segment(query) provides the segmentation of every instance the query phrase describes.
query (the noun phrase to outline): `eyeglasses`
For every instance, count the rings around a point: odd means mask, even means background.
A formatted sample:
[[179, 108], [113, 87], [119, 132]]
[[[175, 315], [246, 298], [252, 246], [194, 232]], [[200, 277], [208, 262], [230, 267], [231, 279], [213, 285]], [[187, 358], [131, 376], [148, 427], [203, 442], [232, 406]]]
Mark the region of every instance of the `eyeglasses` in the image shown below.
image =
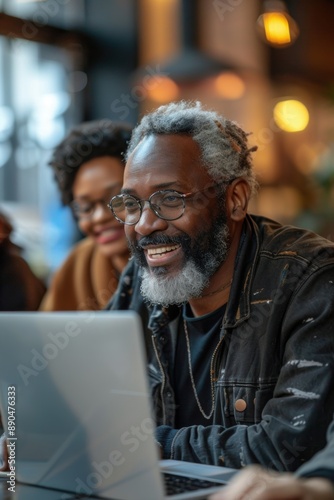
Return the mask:
[[105, 199], [99, 199], [91, 201], [90, 200], [80, 202], [74, 199], [70, 204], [70, 206], [75, 217], [79, 219], [89, 219], [93, 216], [98, 204], [105, 210], [109, 207], [108, 203], [109, 197]]
[[108, 205], [114, 216], [120, 223], [127, 225], [134, 225], [138, 223], [142, 214], [144, 203], [148, 202], [151, 210], [161, 219], [169, 221], [177, 220], [183, 216], [185, 209], [185, 200], [190, 197], [208, 190], [220, 185], [231, 183], [233, 179], [229, 181], [224, 181], [211, 185], [204, 189], [199, 191], [182, 194], [174, 190], [162, 190], [155, 192], [147, 199], [140, 199], [128, 194], [120, 194], [113, 197]]

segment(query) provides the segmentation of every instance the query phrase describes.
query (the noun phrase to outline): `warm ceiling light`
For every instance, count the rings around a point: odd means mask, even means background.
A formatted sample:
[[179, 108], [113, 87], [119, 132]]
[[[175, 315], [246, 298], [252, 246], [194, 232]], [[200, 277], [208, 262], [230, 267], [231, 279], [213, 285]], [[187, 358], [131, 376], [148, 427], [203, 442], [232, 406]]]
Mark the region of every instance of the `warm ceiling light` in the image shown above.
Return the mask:
[[223, 72], [215, 78], [214, 83], [215, 89], [218, 96], [226, 99], [231, 100], [238, 99], [242, 97], [245, 91], [245, 85], [243, 80], [236, 74], [232, 72]]
[[273, 111], [274, 119], [277, 125], [283, 130], [289, 132], [296, 132], [304, 130], [307, 126], [309, 122], [309, 112], [304, 104], [297, 100], [289, 99], [290, 100], [279, 101], [275, 106]]
[[264, 11], [257, 21], [258, 31], [267, 43], [275, 47], [286, 47], [294, 43], [299, 34], [299, 29], [296, 22], [294, 20], [288, 13], [284, 2], [280, 0], [269, 0], [264, 3]]
[[161, 104], [170, 102], [177, 99], [179, 95], [179, 88], [177, 84], [171, 79], [167, 77], [161, 76], [154, 76], [147, 81], [145, 86], [147, 90], [148, 96], [151, 100]]
[[267, 13], [263, 14], [264, 26], [266, 39], [267, 39], [269, 43], [278, 45], [291, 43], [291, 37], [290, 33], [289, 24], [285, 16], [282, 13], [275, 12], [271, 13]]

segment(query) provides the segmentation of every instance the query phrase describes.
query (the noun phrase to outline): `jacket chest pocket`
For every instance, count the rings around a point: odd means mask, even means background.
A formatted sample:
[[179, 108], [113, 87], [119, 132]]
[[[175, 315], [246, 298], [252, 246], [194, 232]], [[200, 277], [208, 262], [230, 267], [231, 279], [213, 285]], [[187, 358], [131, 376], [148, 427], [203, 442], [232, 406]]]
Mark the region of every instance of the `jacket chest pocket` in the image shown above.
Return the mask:
[[240, 424], [249, 425], [260, 422], [261, 420], [262, 411], [265, 405], [273, 396], [274, 384], [272, 386], [264, 389], [260, 389], [256, 387], [248, 387], [240, 386], [224, 387], [224, 399], [223, 403], [225, 419], [229, 422], [229, 425]]
[[254, 423], [255, 403], [255, 388], [251, 387], [244, 387], [234, 386], [232, 389], [232, 398], [230, 402], [230, 411], [233, 415], [236, 423], [243, 424], [250, 424]]

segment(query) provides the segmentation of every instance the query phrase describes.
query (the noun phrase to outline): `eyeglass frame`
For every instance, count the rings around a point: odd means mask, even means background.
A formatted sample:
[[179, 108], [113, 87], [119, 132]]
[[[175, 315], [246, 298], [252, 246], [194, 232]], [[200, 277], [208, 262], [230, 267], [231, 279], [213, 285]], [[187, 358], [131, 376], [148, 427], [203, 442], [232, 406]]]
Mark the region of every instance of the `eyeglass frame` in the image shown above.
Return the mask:
[[84, 214], [86, 213], [78, 211], [74, 207], [81, 205], [77, 202], [78, 201], [74, 199], [68, 204], [71, 209], [76, 219], [81, 220], [87, 220], [91, 219], [94, 215], [95, 212], [98, 205], [102, 206], [105, 211], [107, 209], [105, 208], [110, 208], [108, 203], [107, 203], [105, 198], [102, 198], [91, 201], [88, 201], [89, 206], [90, 204], [89, 213]]
[[[131, 194], [125, 193], [121, 193], [112, 197], [110, 201], [107, 205], [113, 214], [115, 218], [119, 223], [130, 226], [136, 225], [139, 222], [143, 212], [143, 202], [148, 202], [149, 207], [158, 218], [168, 221], [172, 221], [180, 219], [184, 214], [186, 206], [185, 201], [188, 197], [204, 192], [209, 189], [213, 187], [218, 187], [224, 184], [230, 184], [236, 179], [235, 177], [229, 180], [226, 180], [215, 183], [201, 190], [193, 192], [185, 193], [181, 193], [176, 190], [169, 189], [156, 191], [150, 195], [148, 199], [140, 199]], [[179, 216], [171, 218], [166, 218], [162, 216], [155, 209], [152, 205], [151, 201], [152, 197], [161, 193], [173, 193], [178, 195], [182, 200], [183, 205], [182, 212]], [[116, 198], [124, 197], [127, 196], [133, 199], [137, 202], [139, 209], [139, 216], [137, 221], [129, 223], [122, 220], [116, 215], [112, 206], [112, 201]]]

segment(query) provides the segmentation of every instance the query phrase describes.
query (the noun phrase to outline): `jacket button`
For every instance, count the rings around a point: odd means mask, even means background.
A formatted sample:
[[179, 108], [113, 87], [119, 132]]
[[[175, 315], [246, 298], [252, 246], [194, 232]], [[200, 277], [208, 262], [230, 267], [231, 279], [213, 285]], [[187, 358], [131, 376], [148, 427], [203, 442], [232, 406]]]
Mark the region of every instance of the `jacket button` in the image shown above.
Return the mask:
[[239, 412], [244, 412], [247, 407], [247, 405], [246, 401], [242, 399], [239, 399], [235, 401], [235, 409]]

